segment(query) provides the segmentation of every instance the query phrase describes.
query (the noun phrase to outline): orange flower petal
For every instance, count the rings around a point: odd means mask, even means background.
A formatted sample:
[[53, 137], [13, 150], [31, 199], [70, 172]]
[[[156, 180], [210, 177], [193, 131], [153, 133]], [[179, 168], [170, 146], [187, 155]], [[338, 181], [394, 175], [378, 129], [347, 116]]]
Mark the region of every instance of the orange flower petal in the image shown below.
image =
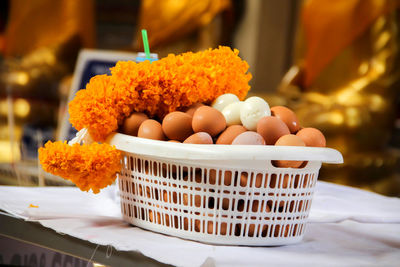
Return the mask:
[[64, 178], [71, 181], [84, 191], [89, 191], [91, 188], [94, 193], [98, 193], [101, 189], [113, 183], [116, 178], [116, 173], [121, 170], [120, 159], [120, 152], [114, 147], [107, 144], [103, 144], [93, 143], [89, 145], [75, 144], [71, 146], [64, 142], [58, 141], [53, 143], [49, 141], [43, 147], [39, 149], [39, 159], [42, 166], [45, 171]]

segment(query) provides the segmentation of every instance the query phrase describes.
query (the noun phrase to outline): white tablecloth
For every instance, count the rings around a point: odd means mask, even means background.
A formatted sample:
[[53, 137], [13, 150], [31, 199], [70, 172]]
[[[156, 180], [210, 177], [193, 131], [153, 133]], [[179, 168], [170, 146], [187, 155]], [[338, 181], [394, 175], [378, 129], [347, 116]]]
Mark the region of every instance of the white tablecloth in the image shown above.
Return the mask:
[[400, 258], [400, 199], [386, 197], [358, 189], [322, 182], [318, 182], [304, 239], [300, 244], [276, 247], [244, 247], [207, 245], [159, 234], [133, 227], [122, 221], [116, 187], [109, 187], [97, 195], [80, 191], [76, 188], [62, 187], [33, 188], [0, 186], [0, 208], [12, 215], [25, 220], [35, 221], [62, 234], [67, 234], [99, 245], [110, 245], [120, 251], [138, 251], [161, 262], [181, 266], [309, 266], [399, 266]]

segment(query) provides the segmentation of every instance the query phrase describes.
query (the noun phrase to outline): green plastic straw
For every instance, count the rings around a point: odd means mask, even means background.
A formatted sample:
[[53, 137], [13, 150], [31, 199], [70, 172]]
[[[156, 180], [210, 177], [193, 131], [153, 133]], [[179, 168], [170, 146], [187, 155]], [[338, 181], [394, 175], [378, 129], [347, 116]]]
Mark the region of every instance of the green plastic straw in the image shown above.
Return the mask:
[[146, 59], [149, 59], [150, 61], [150, 52], [148, 40], [147, 33], [146, 29], [142, 29], [142, 36], [144, 48], [145, 53], [146, 57]]

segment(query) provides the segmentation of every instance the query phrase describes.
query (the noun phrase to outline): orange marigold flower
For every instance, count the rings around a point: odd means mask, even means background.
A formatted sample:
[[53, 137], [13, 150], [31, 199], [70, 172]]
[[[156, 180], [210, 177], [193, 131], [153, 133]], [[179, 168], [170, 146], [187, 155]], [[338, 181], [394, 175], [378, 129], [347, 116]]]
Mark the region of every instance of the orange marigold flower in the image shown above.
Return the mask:
[[103, 144], [93, 143], [88, 145], [86, 144], [81, 145], [77, 143], [71, 146], [64, 142], [58, 141], [53, 143], [49, 141], [43, 147], [39, 149], [39, 159], [42, 166], [45, 171], [64, 178], [71, 181], [84, 191], [89, 191], [91, 188], [94, 193], [98, 193], [101, 189], [113, 183], [116, 178], [116, 174], [121, 168], [120, 157], [120, 152], [114, 147], [107, 144]]
[[118, 114], [114, 103], [116, 96], [111, 95], [114, 82], [111, 78], [111, 76], [103, 75], [99, 75], [94, 77], [93, 77], [87, 85], [86, 89], [78, 91], [74, 99], [70, 102], [69, 106], [70, 120], [74, 127], [79, 130], [90, 125], [88, 128], [90, 134], [94, 140], [102, 141], [106, 136], [118, 127]]
[[145, 112], [152, 116], [156, 115], [161, 118], [166, 114], [198, 102], [210, 102], [221, 94], [230, 93], [236, 94], [240, 99], [244, 98], [250, 88], [248, 84], [252, 74], [246, 72], [249, 67], [247, 63], [239, 58], [239, 50], [233, 50], [228, 47], [220, 47], [216, 49], [211, 49], [196, 53], [189, 52], [177, 56], [172, 54], [160, 60], [151, 63], [147, 61], [139, 63], [131, 62], [118, 62], [115, 67], [111, 69], [112, 76], [103, 75], [97, 76], [91, 79], [85, 90], [79, 90], [74, 99], [69, 105], [70, 120], [73, 126], [78, 130], [86, 127], [95, 141], [103, 141], [113, 131], [117, 130], [118, 126], [132, 111]]

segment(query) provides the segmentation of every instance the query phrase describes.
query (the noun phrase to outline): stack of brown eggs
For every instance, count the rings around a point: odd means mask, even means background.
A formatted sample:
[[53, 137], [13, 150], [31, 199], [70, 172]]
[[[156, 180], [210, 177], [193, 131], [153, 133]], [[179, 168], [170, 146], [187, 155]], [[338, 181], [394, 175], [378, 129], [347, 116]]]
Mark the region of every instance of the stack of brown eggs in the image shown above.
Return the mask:
[[[286, 107], [282, 106], [277, 106], [270, 108], [266, 101], [258, 97], [251, 97], [241, 102], [235, 94], [225, 94], [220, 96], [209, 106], [199, 103], [193, 105], [182, 111], [175, 111], [166, 115], [161, 122], [149, 118], [145, 113], [134, 113], [124, 121], [120, 132], [125, 134], [145, 138], [172, 142], [198, 144], [251, 145], [301, 146], [325, 147], [326, 143], [325, 136], [316, 128], [302, 128], [294, 112]], [[302, 162], [290, 161], [277, 161], [273, 163], [278, 167], [290, 167], [295, 168], [300, 166]]]
[[[246, 145], [304, 146], [325, 147], [325, 136], [316, 128], [302, 128], [294, 112], [284, 106], [277, 106], [270, 108], [266, 101], [258, 97], [251, 97], [241, 102], [236, 95], [226, 94], [217, 98], [211, 106], [200, 103], [195, 104], [181, 111], [175, 111], [168, 114], [160, 121], [149, 118], [145, 113], [134, 113], [125, 120], [121, 128], [122, 133], [143, 138], [187, 144]], [[301, 212], [309, 203], [302, 200], [282, 201], [271, 200], [272, 198], [253, 200], [246, 204], [244, 200], [234, 200], [224, 191], [219, 195], [215, 195], [213, 189], [207, 189], [213, 196], [206, 196], [200, 185], [205, 184], [213, 186], [237, 186], [238, 195], [245, 195], [245, 188], [253, 187], [259, 190], [266, 188], [276, 189], [303, 188], [309, 183], [309, 176], [299, 174], [291, 175], [284, 175], [257, 173], [244, 171], [228, 170], [222, 172], [216, 169], [200, 169], [166, 164], [158, 165], [153, 162], [136, 162], [138, 172], [144, 175], [141, 179], [148, 181], [148, 186], [143, 187], [139, 185], [136, 194], [142, 197], [153, 199], [158, 202], [154, 210], [149, 209], [149, 220], [154, 223], [177, 228], [180, 222], [184, 231], [193, 227], [193, 231], [213, 234], [214, 226], [212, 220], [207, 222], [183, 216], [171, 215], [159, 211], [165, 203], [176, 205], [181, 205], [183, 209], [191, 207], [210, 209], [218, 208], [227, 211], [231, 210], [240, 213], [263, 211], [267, 213], [280, 210]], [[171, 191], [162, 190], [155, 190], [146, 176], [152, 173], [174, 180]], [[307, 162], [299, 161], [276, 160], [271, 163], [276, 167], [285, 168], [303, 168]], [[228, 226], [224, 221], [219, 226], [219, 234], [224, 235], [236, 234], [243, 226], [239, 224]], [[262, 229], [256, 230], [256, 224], [250, 224], [246, 232], [246, 236], [266, 235], [268, 225], [264, 225]], [[181, 180], [193, 184], [199, 185], [194, 193], [189, 193], [187, 185], [180, 185], [178, 191], [176, 180]], [[289, 228], [281, 229], [277, 226], [270, 235], [275, 236], [287, 236]], [[167, 186], [167, 182], [163, 180], [162, 182]], [[292, 236], [296, 231], [292, 230]]]

